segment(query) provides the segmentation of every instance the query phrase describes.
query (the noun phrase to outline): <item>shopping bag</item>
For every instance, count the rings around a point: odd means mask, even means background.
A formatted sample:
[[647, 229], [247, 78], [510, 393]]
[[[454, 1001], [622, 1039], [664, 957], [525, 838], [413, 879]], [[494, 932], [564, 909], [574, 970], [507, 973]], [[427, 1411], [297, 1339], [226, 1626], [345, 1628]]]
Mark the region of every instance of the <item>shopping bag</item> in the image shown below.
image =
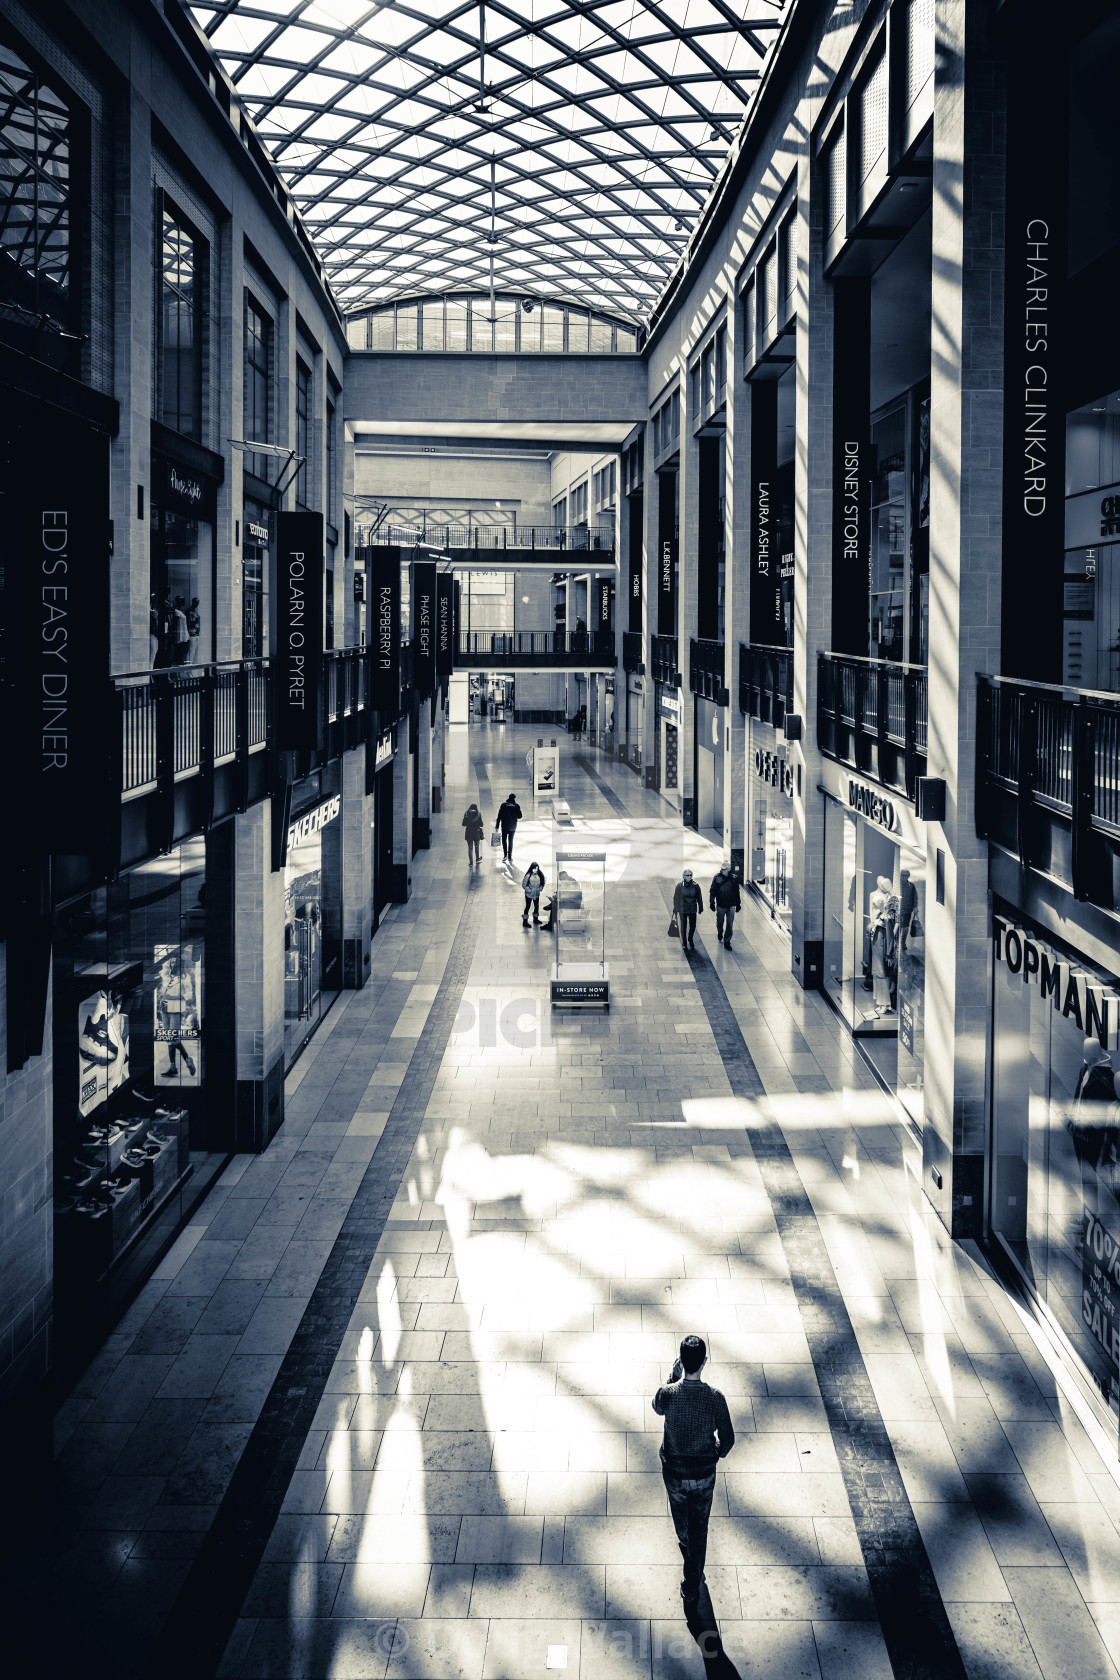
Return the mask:
[[679, 939], [680, 935], [678, 915], [676, 911], [673, 911], [668, 929], [668, 937], [675, 939]]
[[907, 953], [916, 958], [924, 958], [925, 948], [925, 937], [924, 928], [916, 911], [911, 918], [906, 945]]
[[501, 843], [501, 836], [500, 829], [495, 828], [491, 835], [490, 842], [492, 848], [500, 847]]

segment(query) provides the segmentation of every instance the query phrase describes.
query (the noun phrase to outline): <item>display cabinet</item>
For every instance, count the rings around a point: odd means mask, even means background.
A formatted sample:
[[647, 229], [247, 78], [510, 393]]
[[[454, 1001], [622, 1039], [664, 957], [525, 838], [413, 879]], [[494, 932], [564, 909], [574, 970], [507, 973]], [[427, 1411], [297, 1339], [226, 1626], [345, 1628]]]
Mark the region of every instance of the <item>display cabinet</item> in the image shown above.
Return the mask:
[[609, 976], [605, 943], [606, 871], [606, 851], [560, 844], [555, 853], [557, 874], [555, 928], [556, 952], [551, 981], [551, 1002], [554, 1007], [609, 1007]]

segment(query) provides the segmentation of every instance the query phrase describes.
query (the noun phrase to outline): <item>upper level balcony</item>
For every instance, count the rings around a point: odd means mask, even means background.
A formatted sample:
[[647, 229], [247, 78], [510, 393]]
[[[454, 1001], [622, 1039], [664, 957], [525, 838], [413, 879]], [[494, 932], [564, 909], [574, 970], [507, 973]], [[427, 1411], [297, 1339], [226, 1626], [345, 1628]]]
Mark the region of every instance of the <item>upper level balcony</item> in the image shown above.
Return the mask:
[[690, 651], [689, 685], [692, 692], [720, 706], [727, 706], [729, 702], [729, 693], [724, 681], [725, 665], [725, 644], [721, 641], [706, 639], [690, 638]]
[[914, 800], [917, 778], [925, 775], [927, 744], [927, 673], [925, 667], [830, 653], [818, 654], [818, 741], [823, 753]]
[[624, 672], [636, 675], [645, 675], [645, 666], [643, 655], [643, 637], [641, 632], [628, 632], [622, 634], [622, 660]]
[[651, 673], [655, 682], [671, 687], [679, 688], [683, 682], [678, 665], [678, 645], [676, 636], [651, 636]]
[[612, 523], [596, 525], [525, 525], [471, 522], [467, 523], [421, 523], [410, 525], [387, 523], [375, 528], [359, 528], [358, 546], [394, 547], [409, 552], [419, 547], [437, 550], [457, 565], [476, 564], [492, 567], [541, 564], [568, 569], [614, 565], [614, 527]]
[[614, 669], [617, 661], [614, 635], [610, 632], [567, 632], [553, 631], [503, 633], [481, 632], [460, 632], [455, 651], [455, 667], [469, 670], [544, 669]]
[[1041, 871], [1071, 888], [1077, 899], [1120, 911], [1120, 695], [993, 678], [981, 678], [978, 692], [976, 809], [978, 834], [1008, 849], [1025, 867]]
[[786, 713], [792, 710], [793, 654], [789, 648], [739, 643], [739, 710], [743, 713], [780, 729], [784, 724]]

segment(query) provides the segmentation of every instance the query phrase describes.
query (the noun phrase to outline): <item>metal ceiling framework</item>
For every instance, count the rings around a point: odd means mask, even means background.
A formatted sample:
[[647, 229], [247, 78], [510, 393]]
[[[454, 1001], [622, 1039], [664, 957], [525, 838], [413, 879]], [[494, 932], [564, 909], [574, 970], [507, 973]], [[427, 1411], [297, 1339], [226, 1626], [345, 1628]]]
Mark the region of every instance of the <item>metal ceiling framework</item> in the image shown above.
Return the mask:
[[590, 307], [641, 325], [675, 266], [737, 131], [784, 14], [785, 0], [415, 0], [223, 0], [186, 6], [212, 45], [285, 180], [345, 313], [410, 296], [501, 289]]

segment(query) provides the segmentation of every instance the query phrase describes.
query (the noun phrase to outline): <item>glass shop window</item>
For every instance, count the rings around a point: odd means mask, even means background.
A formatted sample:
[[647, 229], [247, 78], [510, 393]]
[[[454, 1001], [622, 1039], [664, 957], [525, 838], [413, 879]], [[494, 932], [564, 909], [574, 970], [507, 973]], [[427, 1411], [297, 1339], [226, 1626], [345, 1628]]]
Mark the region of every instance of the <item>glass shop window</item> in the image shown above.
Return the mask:
[[157, 333], [157, 417], [160, 422], [192, 439], [202, 440], [202, 329], [209, 247], [163, 199], [159, 255]]
[[296, 363], [295, 413], [296, 433], [295, 447], [297, 456], [302, 458], [296, 477], [296, 499], [298, 507], [307, 508], [312, 465], [312, 370], [297, 356]]
[[4, 111], [0, 179], [0, 298], [21, 314], [0, 323], [4, 341], [32, 351], [37, 356], [76, 372], [79, 345], [59, 338], [59, 331], [74, 332], [78, 326], [73, 258], [73, 205], [74, 133], [70, 110], [60, 94], [11, 48], [0, 43], [0, 90]]
[[[250, 295], [246, 292], [245, 305], [244, 431], [247, 442], [272, 443], [273, 439], [273, 322]], [[272, 464], [270, 456], [262, 452], [246, 451], [245, 466], [259, 479], [270, 481]]]
[[870, 655], [874, 658], [897, 661], [905, 660], [906, 512], [906, 408], [903, 404], [878, 420], [871, 428], [877, 464], [872, 493], [872, 535], [870, 609]]

